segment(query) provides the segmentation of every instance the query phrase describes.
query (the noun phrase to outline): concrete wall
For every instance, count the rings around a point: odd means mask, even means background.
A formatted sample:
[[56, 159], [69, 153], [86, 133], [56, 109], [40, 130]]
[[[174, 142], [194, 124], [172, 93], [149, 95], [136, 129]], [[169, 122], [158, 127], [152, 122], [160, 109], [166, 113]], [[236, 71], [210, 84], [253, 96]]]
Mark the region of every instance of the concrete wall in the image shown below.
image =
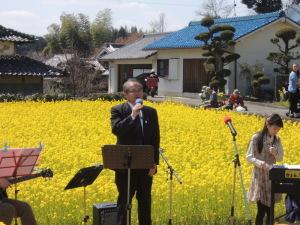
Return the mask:
[[[157, 57], [153, 56], [147, 59], [143, 59], [125, 60], [118, 60], [110, 61], [109, 64], [109, 69], [108, 88], [108, 93], [113, 93], [118, 91], [118, 82], [119, 70], [118, 65], [123, 64], [152, 64], [152, 65], [156, 63], [156, 58]], [[155, 68], [154, 66], [153, 68]]]
[[0, 93], [15, 93], [26, 94], [43, 93], [43, 80], [42, 76], [10, 76], [6, 75], [4, 76], [0, 76]]
[[[278, 52], [278, 48], [270, 42], [270, 38], [275, 37], [275, 33], [282, 27], [289, 26], [299, 30], [299, 26], [284, 19], [281, 20], [266, 26], [238, 40], [234, 50], [242, 56], [237, 60], [237, 64], [232, 63], [226, 67], [231, 70], [231, 74], [229, 78], [227, 78], [227, 84], [225, 88], [225, 93], [231, 93], [236, 88], [240, 89], [242, 94], [246, 94], [250, 81], [241, 72], [241, 64], [247, 64], [252, 66], [258, 63], [263, 65], [264, 71], [265, 74], [270, 77], [271, 81], [269, 88], [274, 88], [275, 77], [273, 70], [275, 66], [274, 64], [266, 59], [270, 51]], [[158, 50], [156, 55], [153, 56], [148, 59], [132, 60], [118, 60], [110, 62], [109, 93], [118, 91], [117, 82], [118, 84], [118, 64], [152, 64], [152, 68], [157, 69], [157, 59], [169, 59], [169, 75], [160, 79], [158, 87], [158, 95], [183, 96], [198, 97], [198, 93], [183, 93], [183, 59], [198, 59], [203, 58], [202, 56], [203, 50], [199, 48], [197, 49], [180, 49]], [[235, 72], [235, 66], [238, 71]]]
[[[183, 59], [195, 59], [202, 58], [202, 52], [204, 52], [200, 49], [177, 49], [163, 50], [159, 50], [157, 54], [157, 59], [169, 59], [169, 76], [164, 78], [160, 78], [158, 89], [158, 95], [184, 96], [197, 97], [199, 93], [183, 93]], [[156, 63], [153, 68], [157, 69]], [[178, 67], [175, 70], [174, 67]], [[173, 68], [170, 66], [173, 65]]]

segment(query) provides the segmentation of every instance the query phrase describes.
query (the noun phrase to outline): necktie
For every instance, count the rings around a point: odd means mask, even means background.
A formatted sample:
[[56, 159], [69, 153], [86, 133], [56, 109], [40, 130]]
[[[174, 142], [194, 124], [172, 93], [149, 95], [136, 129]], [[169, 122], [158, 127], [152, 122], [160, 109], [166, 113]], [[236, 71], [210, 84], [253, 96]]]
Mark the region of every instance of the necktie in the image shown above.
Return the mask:
[[143, 129], [142, 124], [141, 124], [143, 120], [138, 116], [136, 118], [136, 125], [138, 137], [140, 144], [143, 144]]

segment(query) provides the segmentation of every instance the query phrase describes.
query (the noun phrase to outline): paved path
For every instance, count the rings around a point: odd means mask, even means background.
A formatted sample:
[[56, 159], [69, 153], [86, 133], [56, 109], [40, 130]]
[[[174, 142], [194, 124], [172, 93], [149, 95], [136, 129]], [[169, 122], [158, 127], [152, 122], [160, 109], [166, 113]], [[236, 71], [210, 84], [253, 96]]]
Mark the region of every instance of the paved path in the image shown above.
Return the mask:
[[[272, 113], [277, 113], [283, 118], [295, 121], [300, 122], [300, 118], [292, 118], [292, 119], [286, 116], [287, 111], [289, 110], [285, 107], [281, 106], [277, 106], [270, 103], [265, 103], [255, 102], [245, 101], [245, 104], [249, 110], [245, 113], [256, 114], [263, 116], [269, 115]], [[168, 101], [172, 101], [181, 103], [189, 105], [195, 107], [200, 106], [200, 99], [181, 97], [173, 97], [161, 96], [157, 96], [153, 98], [149, 96], [148, 99], [149, 101], [160, 102], [168, 100]]]

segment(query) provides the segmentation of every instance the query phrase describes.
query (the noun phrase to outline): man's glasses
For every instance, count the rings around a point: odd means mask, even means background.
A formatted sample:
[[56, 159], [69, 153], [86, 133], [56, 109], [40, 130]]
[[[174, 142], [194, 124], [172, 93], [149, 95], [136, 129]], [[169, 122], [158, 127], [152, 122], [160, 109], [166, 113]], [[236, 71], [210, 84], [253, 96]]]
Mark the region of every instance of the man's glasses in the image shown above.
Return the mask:
[[133, 90], [128, 90], [125, 92], [130, 93], [139, 93], [143, 91], [143, 89], [131, 89]]

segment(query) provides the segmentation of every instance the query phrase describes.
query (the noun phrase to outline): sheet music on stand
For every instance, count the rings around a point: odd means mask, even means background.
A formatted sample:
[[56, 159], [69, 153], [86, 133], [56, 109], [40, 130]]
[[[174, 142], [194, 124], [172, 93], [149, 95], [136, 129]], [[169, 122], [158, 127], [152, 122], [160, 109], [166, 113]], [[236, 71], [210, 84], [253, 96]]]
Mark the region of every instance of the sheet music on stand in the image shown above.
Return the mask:
[[40, 153], [42, 149], [42, 145], [38, 147], [34, 148], [17, 148], [1, 149], [0, 152], [0, 178], [3, 177], [15, 177], [26, 176], [32, 174], [33, 169], [37, 162]]

